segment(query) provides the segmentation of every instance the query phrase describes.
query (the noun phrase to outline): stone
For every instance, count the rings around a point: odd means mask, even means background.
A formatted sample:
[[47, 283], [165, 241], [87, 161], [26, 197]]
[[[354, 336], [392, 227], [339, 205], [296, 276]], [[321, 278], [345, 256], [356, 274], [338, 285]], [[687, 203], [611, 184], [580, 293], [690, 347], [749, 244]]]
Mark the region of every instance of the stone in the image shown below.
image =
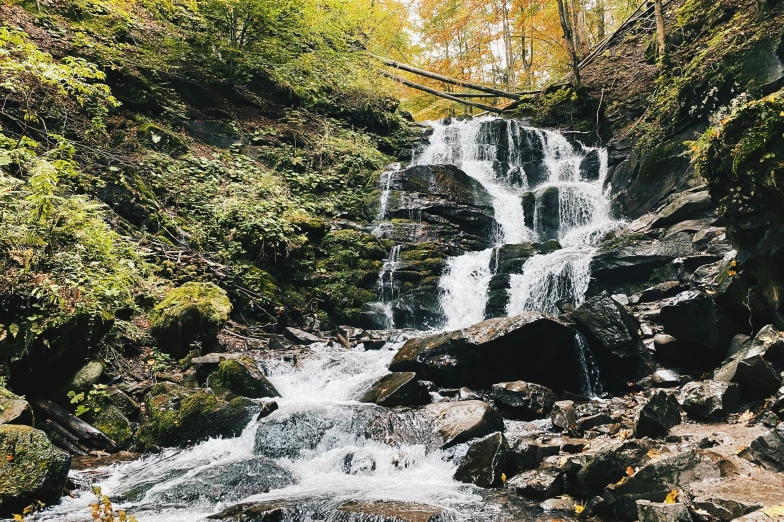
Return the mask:
[[696, 497], [692, 501], [692, 505], [694, 509], [706, 512], [712, 517], [722, 522], [730, 522], [747, 514], [762, 508], [762, 504], [725, 499], [718, 496], [710, 496], [709, 495]]
[[739, 383], [742, 394], [753, 399], [760, 399], [772, 396], [781, 386], [781, 376], [774, 365], [780, 367], [784, 343], [778, 331], [773, 326], [766, 326], [760, 330], [753, 340], [746, 343], [746, 346], [727, 360], [723, 364], [714, 374], [714, 380]]
[[535, 210], [536, 216], [536, 231], [541, 238], [548, 240], [558, 239], [560, 227], [560, 187], [550, 186], [541, 189], [535, 192], [536, 204]]
[[105, 405], [97, 412], [93, 411], [89, 411], [84, 414], [84, 420], [105, 434], [110, 439], [114, 442], [118, 449], [127, 449], [131, 445], [134, 431], [131, 423], [118, 407], [111, 404]]
[[754, 439], [749, 446], [749, 452], [754, 459], [762, 464], [765, 468], [776, 471], [784, 471], [784, 422], [775, 428]]
[[637, 322], [624, 306], [609, 297], [598, 296], [588, 300], [572, 314], [581, 332], [586, 335], [592, 350], [603, 370], [611, 372], [624, 380], [632, 379], [637, 380], [650, 373], [651, 369], [644, 351], [644, 347], [639, 335]]
[[495, 399], [497, 406], [504, 415], [511, 418], [523, 420], [531, 420], [548, 416], [557, 400], [555, 393], [548, 388], [537, 384], [521, 381], [493, 384], [490, 395]]
[[322, 341], [322, 339], [317, 336], [299, 329], [290, 327], [284, 328], [283, 334], [286, 338], [296, 344], [303, 345], [309, 345]]
[[561, 471], [550, 469], [541, 469], [537, 470], [525, 471], [515, 476], [507, 481], [507, 487], [525, 497], [538, 500], [542, 500], [554, 497], [564, 493], [564, 483]]
[[107, 386], [103, 391], [103, 395], [108, 403], [118, 408], [119, 412], [131, 420], [136, 420], [141, 411], [141, 406], [127, 394], [115, 386]]
[[564, 431], [573, 432], [577, 431], [577, 416], [573, 401], [568, 400], [564, 401], [556, 401], [550, 414], [551, 421], [553, 426], [559, 428]]
[[627, 475], [626, 471], [628, 467], [636, 468], [648, 460], [647, 454], [650, 448], [648, 444], [642, 441], [628, 440], [621, 443], [612, 445], [602, 449], [594, 456], [586, 464], [577, 474], [578, 486], [582, 496], [587, 498], [602, 494], [607, 485], [616, 483]]
[[148, 418], [142, 425], [137, 435], [137, 442], [141, 448], [149, 448], [155, 446], [182, 446], [195, 443], [213, 437], [233, 437], [239, 435], [246, 426], [254, 414], [258, 412], [258, 406], [248, 398], [240, 397], [224, 400], [218, 397], [209, 389], [189, 389], [173, 383], [159, 383], [152, 388], [145, 398], [145, 405]]
[[36, 502], [41, 502], [48, 505], [58, 504], [62, 496], [71, 462], [71, 456], [53, 446], [45, 433], [28, 426], [8, 425], [0, 425], [0, 494], [0, 516], [8, 516], [21, 513], [26, 507]]
[[57, 399], [62, 402], [70, 390], [76, 393], [88, 393], [93, 390], [95, 385], [105, 382], [105, 364], [99, 360], [92, 360], [79, 369], [66, 383], [63, 388], [62, 398], [58, 395]]
[[538, 468], [546, 458], [560, 454], [560, 444], [544, 442], [539, 442], [524, 438], [513, 439], [507, 452], [507, 460], [505, 468], [507, 475], [512, 476], [526, 470], [532, 470]]
[[[637, 382], [637, 385], [641, 388], [670, 388], [680, 386], [681, 376], [673, 370], [667, 369], [659, 369], [651, 375]], [[654, 339], [654, 343], [656, 343], [656, 339]]]
[[274, 386], [263, 374], [254, 360], [248, 357], [240, 357], [221, 361], [215, 371], [208, 376], [207, 383], [215, 392], [227, 391], [237, 395], [252, 398], [280, 397], [279, 393]]
[[681, 286], [679, 281], [666, 281], [664, 282], [644, 290], [640, 294], [640, 302], [650, 302], [659, 300], [677, 293]]
[[691, 255], [693, 251], [692, 238], [689, 233], [683, 232], [660, 239], [651, 239], [635, 234], [629, 234], [602, 244], [596, 254], [591, 261], [591, 274], [597, 284], [602, 285], [608, 285], [627, 284], [634, 281], [647, 282], [655, 269], [662, 267], [681, 257]]
[[278, 410], [279, 407], [276, 401], [269, 401], [260, 404], [260, 409], [258, 414], [256, 418], [257, 421], [267, 417], [273, 413], [274, 411]]
[[659, 228], [668, 226], [683, 221], [687, 218], [700, 211], [711, 209], [715, 207], [707, 190], [702, 190], [694, 192], [685, 192], [677, 195], [674, 200], [657, 213], [656, 219], [651, 224], [651, 228]]
[[178, 359], [184, 357], [189, 351], [192, 343], [200, 342], [203, 346], [210, 346], [215, 340], [219, 331], [227, 321], [232, 308], [226, 292], [213, 283], [189, 282], [168, 292], [164, 299], [154, 307], [149, 316], [151, 332], [158, 340], [160, 349]]
[[603, 412], [592, 415], [584, 416], [577, 419], [576, 424], [578, 433], [582, 433], [600, 426], [611, 424], [615, 421], [613, 419], [608, 413]]
[[609, 505], [602, 496], [593, 496], [586, 504], [582, 513], [579, 514], [579, 518], [588, 518], [590, 517], [606, 515], [610, 513], [611, 509]]
[[686, 505], [681, 503], [674, 503], [670, 504], [664, 503], [656, 503], [646, 500], [637, 500], [638, 518], [639, 522], [693, 522]]
[[546, 500], [540, 504], [541, 509], [546, 513], [561, 512], [573, 514], [575, 510], [575, 500], [570, 497], [559, 497]]
[[784, 420], [784, 386], [777, 391], [771, 408], [781, 420]]
[[454, 474], [454, 478], [460, 482], [471, 483], [484, 488], [496, 487], [502, 483], [501, 476], [506, 457], [507, 442], [502, 432], [497, 432], [471, 443], [467, 452]]
[[284, 516], [288, 515], [293, 512], [300, 503], [299, 501], [274, 500], [272, 501], [252, 502], [237, 504], [226, 508], [215, 514], [205, 517], [209, 520], [222, 520], [228, 522], [281, 522]]
[[465, 386], [477, 389], [486, 389], [499, 382], [508, 382], [520, 380], [537, 383], [557, 390], [566, 389], [576, 391], [580, 381], [574, 353], [574, 333], [568, 325], [560, 320], [531, 311], [517, 316], [487, 320], [462, 330], [434, 334], [408, 340], [395, 356], [390, 366], [390, 372], [415, 371], [420, 379], [434, 381], [438, 386], [459, 388]]
[[674, 395], [663, 391], [657, 391], [640, 410], [635, 418], [634, 431], [634, 437], [650, 437], [654, 438], [666, 436], [671, 428], [681, 422], [680, 406]]
[[534, 243], [522, 243], [520, 244], [513, 244], [503, 245], [493, 250], [490, 265], [497, 267], [495, 274], [500, 274], [521, 273], [523, 266], [528, 259], [540, 251]]
[[410, 372], [394, 372], [383, 377], [373, 384], [369, 390], [360, 398], [360, 402], [377, 404], [383, 406], [409, 406], [424, 405], [431, 402], [429, 392], [417, 379], [416, 373]]
[[459, 401], [461, 402], [438, 403], [429, 404], [423, 407], [424, 412], [436, 418], [432, 421], [432, 427], [440, 436], [443, 441], [442, 447], [447, 447], [464, 442], [476, 437], [481, 437], [490, 433], [504, 431], [503, 419], [493, 407], [481, 401]]
[[6, 424], [23, 425], [33, 426], [34, 422], [34, 416], [33, 411], [29, 403], [25, 400], [0, 397], [0, 425]]
[[679, 401], [686, 412], [697, 417], [708, 420], [722, 420], [730, 413], [738, 413], [740, 405], [740, 390], [738, 384], [709, 380], [707, 381], [695, 381], [685, 384], [681, 389], [679, 396]]
[[446, 512], [440, 507], [414, 503], [391, 501], [352, 501], [341, 504], [337, 509], [337, 517], [329, 517], [336, 522], [351, 522], [355, 520], [372, 520], [376, 522], [439, 522]]

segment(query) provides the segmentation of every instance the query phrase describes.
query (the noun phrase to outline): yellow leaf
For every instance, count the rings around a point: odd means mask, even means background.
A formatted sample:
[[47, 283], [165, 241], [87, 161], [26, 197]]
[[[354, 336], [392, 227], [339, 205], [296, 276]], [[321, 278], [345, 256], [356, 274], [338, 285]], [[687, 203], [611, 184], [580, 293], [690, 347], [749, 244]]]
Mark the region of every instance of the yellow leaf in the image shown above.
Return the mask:
[[746, 410], [744, 413], [739, 416], [738, 420], [741, 422], [747, 422], [753, 419], [754, 415], [750, 410]]
[[635, 473], [634, 467], [628, 466], [625, 471], [628, 476], [633, 476]]
[[503, 483], [506, 483], [507, 479], [506, 475], [504, 474], [506, 473], [502, 473], [501, 475], [501, 479]]
[[781, 117], [784, 117], [784, 112], [783, 110], [780, 114]]
[[574, 511], [575, 509], [575, 514], [579, 515], [580, 514], [584, 511], [585, 507], [581, 505], [577, 504], [575, 504]]
[[674, 504], [676, 503], [676, 499], [678, 495], [678, 491], [677, 489], [673, 489], [666, 497], [664, 501], [665, 504]]
[[736, 455], [738, 455], [743, 452], [746, 448], [746, 446], [741, 446], [735, 451]]
[[13, 516], [13, 520], [15, 521], [22, 522], [24, 521], [24, 517], [22, 515], [18, 514], [14, 514]]
[[780, 517], [784, 517], [784, 505], [778, 505], [773, 507], [762, 510], [766, 515], [772, 518]]
[[654, 459], [660, 456], [660, 452], [658, 450], [654, 449], [650, 449], [647, 453], [647, 455], [649, 458]]

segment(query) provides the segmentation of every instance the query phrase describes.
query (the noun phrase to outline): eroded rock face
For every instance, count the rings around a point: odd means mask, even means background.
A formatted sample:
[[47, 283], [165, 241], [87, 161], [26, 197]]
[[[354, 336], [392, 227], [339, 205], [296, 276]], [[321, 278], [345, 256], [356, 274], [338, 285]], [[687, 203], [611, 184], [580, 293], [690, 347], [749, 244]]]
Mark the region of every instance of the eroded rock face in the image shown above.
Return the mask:
[[685, 384], [679, 393], [679, 401], [686, 412], [697, 417], [710, 420], [720, 420], [724, 418], [730, 413], [737, 413], [740, 405], [740, 390], [737, 384], [718, 381], [696, 381]]
[[526, 471], [512, 478], [507, 482], [507, 486], [523, 496], [531, 499], [542, 500], [554, 497], [563, 494], [564, 490], [564, 486], [563, 475], [559, 470], [549, 469], [536, 470]]
[[657, 391], [638, 413], [634, 427], [634, 435], [637, 437], [659, 437], [666, 436], [670, 429], [681, 422], [680, 406], [674, 395], [663, 391]]
[[577, 477], [580, 492], [585, 498], [601, 495], [607, 485], [616, 483], [626, 475], [626, 468], [631, 467], [636, 468], [648, 460], [647, 454], [650, 448], [649, 444], [643, 441], [630, 440], [610, 446], [602, 450], [596, 455], [578, 472]]
[[762, 435], [753, 441], [749, 448], [751, 455], [765, 467], [777, 471], [784, 471], [784, 423], [780, 423], [777, 427]]
[[43, 432], [28, 426], [0, 425], [0, 454], [4, 456], [0, 462], [0, 516], [9, 516], [14, 513], [22, 513], [25, 507], [37, 501], [48, 505], [59, 503], [66, 481], [72, 458], [66, 453], [54, 447]]
[[507, 443], [503, 433], [496, 432], [472, 443], [454, 475], [455, 479], [462, 482], [471, 483], [481, 487], [488, 488], [498, 486], [501, 482], [501, 476], [506, 457]]
[[744, 395], [751, 398], [765, 398], [775, 394], [781, 385], [781, 378], [779, 370], [783, 365], [784, 353], [784, 341], [777, 329], [769, 325], [760, 330], [754, 339], [729, 358], [714, 374], [714, 380], [737, 383], [741, 385], [741, 390]]
[[557, 397], [553, 391], [541, 385], [520, 381], [493, 384], [491, 394], [495, 400], [498, 408], [508, 417], [523, 420], [529, 420], [547, 417], [556, 403]]
[[538, 383], [557, 390], [564, 389], [576, 391], [579, 381], [574, 354], [574, 332], [562, 321], [536, 313], [530, 312], [518, 316], [487, 320], [465, 329], [437, 334], [409, 340], [397, 353], [390, 366], [390, 370], [395, 372], [410, 371], [415, 372], [422, 378], [443, 386], [480, 388], [489, 388], [493, 383], [521, 380]]
[[427, 404], [431, 402], [429, 393], [425, 387], [418, 381], [415, 373], [411, 372], [396, 372], [385, 376], [380, 379], [360, 398], [360, 402], [373, 403], [384, 406], [414, 406]]

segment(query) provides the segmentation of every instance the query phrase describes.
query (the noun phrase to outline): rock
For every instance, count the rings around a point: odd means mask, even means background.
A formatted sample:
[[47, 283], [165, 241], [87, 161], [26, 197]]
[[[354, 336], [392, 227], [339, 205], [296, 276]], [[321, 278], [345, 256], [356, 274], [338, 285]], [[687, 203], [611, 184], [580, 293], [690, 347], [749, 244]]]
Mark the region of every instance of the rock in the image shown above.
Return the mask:
[[158, 339], [160, 349], [178, 359], [186, 355], [192, 343], [199, 342], [206, 346], [212, 343], [227, 320], [232, 307], [225, 291], [211, 283], [190, 282], [168, 292], [166, 296], [150, 313], [151, 333]]
[[707, 370], [715, 367], [726, 355], [726, 350], [737, 331], [734, 320], [725, 313], [708, 294], [695, 290], [689, 290], [679, 294], [668, 304], [661, 308], [660, 320], [666, 333], [677, 339], [678, 343], [669, 350], [657, 346], [657, 358], [669, 365], [696, 370]]
[[686, 505], [681, 503], [674, 503], [670, 504], [664, 503], [654, 503], [647, 500], [637, 500], [638, 518], [639, 522], [693, 522]]
[[254, 360], [248, 357], [241, 357], [237, 358], [221, 361], [215, 371], [208, 376], [207, 384], [216, 391], [228, 391], [237, 395], [252, 398], [280, 397], [279, 393], [263, 374]]
[[650, 448], [648, 444], [642, 441], [628, 440], [619, 444], [615, 444], [603, 449], [591, 459], [587, 463], [577, 474], [578, 487], [582, 495], [586, 498], [602, 494], [606, 486], [617, 482], [627, 475], [626, 471], [628, 467], [637, 468], [648, 459], [647, 454]]
[[613, 423], [613, 418], [608, 414], [603, 412], [597, 414], [581, 417], [576, 422], [577, 432], [582, 433], [600, 426], [611, 424]]
[[769, 431], [753, 440], [749, 446], [749, 452], [754, 459], [762, 464], [765, 468], [776, 471], [784, 471], [784, 422], [775, 428]]
[[459, 401], [461, 402], [435, 403], [424, 406], [423, 411], [436, 418], [432, 421], [433, 428], [440, 436], [443, 441], [442, 447], [447, 447], [464, 442], [476, 437], [481, 437], [490, 433], [504, 431], [503, 419], [493, 407], [481, 401]]
[[0, 425], [6, 424], [23, 425], [33, 426], [34, 422], [34, 416], [32, 408], [28, 402], [20, 398], [7, 398], [0, 394]]
[[[681, 377], [677, 372], [667, 369], [659, 369], [651, 375], [637, 382], [637, 385], [641, 388], [672, 388], [680, 385]], [[664, 334], [658, 334], [654, 339], [655, 346], [658, 336], [670, 337]], [[659, 339], [660, 343], [663, 339]], [[663, 341], [668, 343], [668, 340]]]
[[314, 343], [321, 342], [322, 339], [317, 336], [299, 329], [288, 327], [284, 329], [283, 335], [289, 340], [296, 344], [303, 345], [309, 345]]
[[687, 218], [700, 211], [711, 209], [715, 207], [707, 190], [702, 190], [694, 192], [685, 192], [677, 195], [674, 200], [657, 213], [656, 219], [651, 224], [651, 228], [659, 228], [668, 226], [683, 221]]
[[495, 274], [500, 274], [521, 273], [523, 266], [528, 259], [540, 251], [534, 243], [522, 243], [520, 244], [513, 244], [503, 245], [493, 250], [490, 265], [496, 267]]
[[685, 384], [682, 388], [679, 395], [679, 401], [686, 412], [701, 418], [711, 420], [722, 420], [730, 413], [737, 413], [740, 405], [740, 391], [737, 384], [718, 381], [695, 381]]
[[137, 137], [140, 143], [154, 150], [171, 154], [179, 155], [187, 152], [188, 148], [184, 141], [178, 136], [152, 123], [147, 122], [138, 126], [137, 131]]
[[416, 372], [420, 379], [430, 380], [443, 387], [459, 387], [466, 386], [478, 389], [488, 388], [499, 381], [509, 382], [519, 380], [533, 382], [556, 389], [576, 389], [579, 382], [577, 366], [574, 355], [574, 333], [564, 322], [538, 313], [529, 312], [513, 317], [490, 319], [465, 329], [409, 339], [397, 353], [390, 366], [391, 372], [408, 371]]
[[557, 399], [555, 393], [548, 388], [537, 384], [520, 381], [494, 384], [491, 391], [491, 396], [495, 399], [497, 407], [508, 417], [523, 420], [529, 420], [546, 417], [550, 412]]
[[118, 449], [123, 449], [128, 448], [131, 444], [133, 436], [133, 429], [130, 422], [126, 416], [122, 413], [118, 407], [111, 404], [102, 406], [98, 412], [92, 411], [88, 411], [84, 416], [87, 422], [102, 432], [110, 439], [114, 442]]
[[710, 496], [702, 496], [692, 499], [692, 505], [694, 509], [706, 512], [712, 517], [722, 522], [730, 522], [747, 514], [762, 508], [761, 504], [724, 499], [718, 496], [714, 497]]
[[472, 443], [454, 475], [455, 479], [462, 482], [475, 484], [480, 487], [488, 488], [495, 487], [501, 484], [502, 469], [505, 463], [507, 447], [507, 442], [502, 432], [496, 432]]
[[417, 379], [415, 373], [411, 372], [395, 372], [385, 376], [378, 380], [362, 397], [358, 402], [368, 402], [384, 406], [417, 406], [430, 403], [430, 394], [427, 390]]
[[257, 421], [267, 417], [279, 408], [276, 401], [269, 401], [261, 404], [259, 412], [256, 418]]
[[139, 404], [128, 395], [115, 386], [107, 386], [103, 391], [103, 395], [106, 400], [106, 402], [117, 407], [122, 414], [132, 420], [135, 420], [139, 415], [141, 408]]
[[590, 518], [588, 517], [607, 515], [611, 510], [609, 504], [605, 501], [603, 497], [597, 496], [593, 496], [586, 504], [583, 512], [579, 514], [579, 518]]
[[352, 522], [356, 520], [366, 520], [376, 522], [439, 522], [446, 512], [440, 507], [414, 503], [391, 501], [352, 501], [341, 504], [337, 509], [337, 516], [328, 518], [337, 522]]
[[94, 360], [87, 363], [74, 374], [66, 383], [63, 388], [63, 393], [58, 394], [57, 400], [61, 402], [67, 400], [66, 396], [69, 391], [73, 391], [76, 393], [88, 393], [93, 390], [94, 385], [100, 384], [105, 381], [105, 364], [99, 360]]
[[681, 287], [680, 282], [676, 281], [666, 281], [664, 282], [644, 290], [640, 293], [640, 302], [647, 302], [656, 301], [668, 297], [677, 293]]
[[692, 450], [659, 458], [645, 465], [622, 483], [609, 485], [603, 497], [613, 506], [616, 517], [626, 520], [633, 520], [637, 518], [637, 500], [648, 500], [654, 502], [663, 502], [669, 493], [674, 489], [679, 489], [694, 481], [708, 479], [717, 479], [722, 476], [720, 463], [724, 461], [719, 455], [703, 450]]
[[771, 408], [778, 416], [782, 420], [784, 420], [784, 386], [777, 391], [777, 392], [774, 398], [774, 401]]
[[765, 398], [775, 394], [781, 385], [781, 377], [774, 365], [780, 366], [784, 347], [784, 343], [778, 331], [773, 326], [766, 326], [758, 332], [753, 341], [749, 342], [746, 347], [742, 349], [725, 362], [713, 375], [715, 380], [740, 384], [742, 393], [746, 396], [757, 399]]
[[141, 427], [137, 435], [137, 442], [143, 449], [157, 445], [164, 446], [179, 446], [195, 443], [211, 437], [233, 437], [240, 434], [258, 408], [256, 404], [244, 397], [237, 397], [227, 401], [220, 399], [209, 389], [192, 390], [172, 383], [159, 383], [152, 388], [145, 398], [145, 403], [148, 419]]
[[238, 130], [233, 123], [216, 120], [205, 121], [183, 120], [183, 126], [188, 133], [196, 139], [210, 145], [221, 148], [227, 149], [234, 145], [239, 145], [243, 143], [242, 138]]
[[560, 443], [556, 443], [538, 442], [533, 440], [521, 438], [523, 439], [514, 439], [507, 452], [507, 461], [505, 469], [508, 476], [512, 476], [526, 470], [532, 470], [538, 468], [546, 458], [560, 453]]
[[71, 462], [70, 455], [54, 447], [44, 433], [29, 426], [0, 425], [0, 494], [0, 516], [10, 516], [16, 513], [22, 513], [27, 506], [36, 502], [42, 502], [48, 505], [57, 504], [62, 496]]
[[545, 469], [527, 471], [523, 472], [510, 479], [507, 483], [507, 487], [515, 491], [522, 496], [533, 499], [540, 500], [551, 498], [563, 494], [564, 490], [564, 483], [562, 474], [559, 470]]
[[635, 418], [634, 433], [635, 437], [650, 437], [654, 438], [659, 437], [666, 436], [670, 429], [681, 422], [680, 406], [675, 396], [663, 391], [657, 391], [640, 410]]
[[683, 232], [674, 234], [663, 239], [648, 239], [643, 236], [633, 234], [629, 234], [602, 244], [596, 254], [591, 261], [591, 274], [597, 284], [618, 285], [636, 281], [641, 282], [647, 282], [655, 269], [665, 266], [678, 258], [693, 254], [692, 238], [689, 233]]
[[541, 238], [548, 240], [558, 239], [560, 227], [560, 189], [555, 186], [549, 186], [535, 192], [536, 204], [535, 210], [536, 220], [535, 218], [536, 231]]
[[579, 169], [582, 179], [595, 181], [599, 179], [600, 176], [601, 166], [600, 154], [598, 149], [591, 149], [583, 158], [580, 163]]
[[553, 426], [557, 427], [564, 431], [573, 432], [577, 431], [577, 418], [574, 406], [574, 402], [568, 400], [555, 402], [550, 415]]
[[279, 522], [283, 520], [283, 517], [295, 512], [296, 508], [300, 503], [299, 501], [274, 500], [270, 501], [253, 502], [238, 504], [230, 506], [215, 514], [207, 517], [208, 520], [221, 520], [227, 522]]
[[599, 296], [588, 300], [572, 314], [580, 329], [586, 336], [592, 349], [602, 368], [610, 371], [624, 380], [632, 379], [637, 380], [651, 372], [638, 331], [638, 324], [625, 307], [609, 297]]
[[561, 512], [572, 514], [575, 512], [575, 500], [570, 497], [560, 497], [546, 500], [540, 504], [541, 509], [546, 513]]

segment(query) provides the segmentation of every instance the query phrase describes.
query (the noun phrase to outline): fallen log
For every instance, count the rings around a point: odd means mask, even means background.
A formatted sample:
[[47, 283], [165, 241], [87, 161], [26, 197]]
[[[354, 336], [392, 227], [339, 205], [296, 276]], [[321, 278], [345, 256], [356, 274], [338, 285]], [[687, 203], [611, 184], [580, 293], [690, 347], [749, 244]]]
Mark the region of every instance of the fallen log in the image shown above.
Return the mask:
[[409, 87], [452, 101], [465, 105], [475, 107], [489, 112], [502, 113], [501, 109], [486, 105], [469, 101], [455, 97], [443, 92], [424, 86], [382, 71], [381, 74], [398, 82]]
[[46, 427], [61, 438], [60, 443], [64, 446], [63, 448], [72, 453], [83, 456], [88, 455], [89, 450], [80, 444], [78, 438], [59, 424], [51, 419], [47, 419], [45, 422]]
[[116, 450], [116, 444], [102, 432], [96, 428], [85, 422], [58, 405], [46, 399], [34, 398], [29, 401], [42, 413], [44, 417], [53, 421], [72, 434], [76, 437], [79, 444], [89, 447], [100, 449]]

